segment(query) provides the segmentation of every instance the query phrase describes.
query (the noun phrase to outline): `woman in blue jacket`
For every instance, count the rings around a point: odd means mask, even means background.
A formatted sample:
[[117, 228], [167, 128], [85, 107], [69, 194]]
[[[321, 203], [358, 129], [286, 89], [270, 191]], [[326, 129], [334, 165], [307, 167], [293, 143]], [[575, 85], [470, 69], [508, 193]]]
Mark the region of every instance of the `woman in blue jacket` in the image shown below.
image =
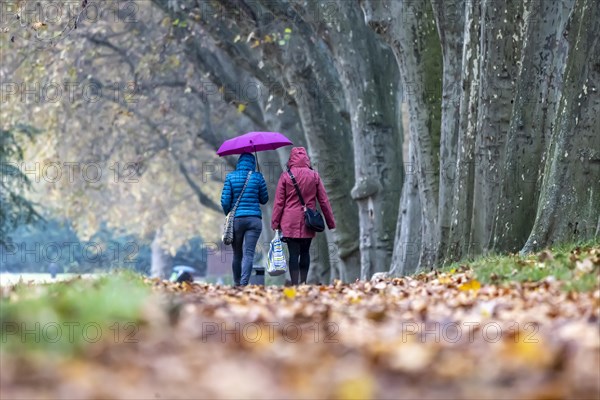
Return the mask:
[[255, 171], [256, 163], [255, 157], [249, 153], [245, 153], [240, 156], [235, 170], [227, 175], [221, 195], [221, 203], [223, 211], [226, 215], [231, 211], [241, 193], [249, 173], [252, 171], [245, 189], [241, 197], [234, 217], [233, 258], [232, 267], [235, 286], [243, 286], [248, 285], [252, 269], [256, 246], [262, 230], [262, 213], [259, 205], [268, 203], [268, 193], [265, 179], [261, 173]]

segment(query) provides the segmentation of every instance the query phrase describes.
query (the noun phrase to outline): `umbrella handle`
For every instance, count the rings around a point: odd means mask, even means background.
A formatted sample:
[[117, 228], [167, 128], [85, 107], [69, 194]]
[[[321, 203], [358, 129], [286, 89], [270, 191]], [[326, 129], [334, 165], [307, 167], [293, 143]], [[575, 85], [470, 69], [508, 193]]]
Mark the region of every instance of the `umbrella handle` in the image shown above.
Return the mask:
[[249, 141], [253, 144], [255, 155], [256, 164], [258, 172], [260, 173], [260, 166], [257, 154], [256, 148], [252, 141]]

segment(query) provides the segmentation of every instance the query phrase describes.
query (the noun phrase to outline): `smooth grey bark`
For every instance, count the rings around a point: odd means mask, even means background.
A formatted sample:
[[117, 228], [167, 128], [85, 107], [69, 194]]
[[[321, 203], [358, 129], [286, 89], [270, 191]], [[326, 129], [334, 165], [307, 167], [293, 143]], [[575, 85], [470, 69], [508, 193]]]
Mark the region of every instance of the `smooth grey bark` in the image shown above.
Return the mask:
[[355, 183], [350, 194], [358, 206], [360, 237], [361, 279], [368, 280], [373, 273], [389, 271], [393, 248], [400, 192], [402, 185], [402, 164], [401, 141], [402, 129], [396, 114], [399, 76], [393, 54], [388, 47], [381, 43], [364, 21], [364, 17], [357, 3], [341, 0], [337, 4], [337, 12], [327, 36], [340, 77], [351, 120], [354, 154], [354, 175]]
[[556, 121], [552, 130], [552, 139], [545, 166], [543, 185], [540, 195], [535, 223], [522, 253], [535, 251], [558, 242], [567, 242], [594, 238], [597, 230], [597, 219], [600, 214], [600, 100], [598, 94], [600, 78], [600, 38], [597, 34], [600, 30], [600, 3], [594, 0], [577, 0], [563, 35], [568, 45], [568, 55], [563, 86]]
[[422, 215], [418, 185], [418, 177], [416, 171], [411, 169], [416, 164], [414, 146], [409, 142], [409, 162], [405, 170], [405, 174], [404, 185], [400, 202], [400, 207], [396, 231], [393, 256], [390, 271], [390, 275], [395, 276], [401, 276], [410, 274], [415, 272], [418, 268], [421, 251], [421, 241], [422, 237], [421, 228]]
[[473, 203], [468, 254], [475, 255], [487, 253], [492, 235], [492, 229], [496, 214], [497, 201], [501, 183], [502, 168], [505, 158], [506, 140], [510, 125], [512, 105], [514, 99], [522, 39], [522, 18], [508, 17], [523, 15], [523, 0], [483, 0], [481, 4], [481, 32], [479, 57], [480, 77], [475, 145], [473, 196]]
[[473, 199], [475, 138], [477, 125], [477, 110], [480, 79], [479, 57], [480, 49], [480, 0], [465, 3], [465, 19], [462, 66], [460, 110], [459, 131], [456, 166], [452, 172], [454, 176], [452, 211], [448, 236], [448, 248], [443, 258], [444, 262], [457, 260], [468, 255]]
[[331, 265], [329, 257], [329, 243], [326, 234], [317, 234], [315, 238], [312, 240], [310, 253], [311, 257], [311, 262], [308, 274], [307, 281], [308, 284], [329, 284], [331, 281]]
[[456, 167], [460, 117], [461, 81], [464, 38], [464, 24], [465, 0], [431, 0], [434, 15], [442, 48], [443, 62], [443, 88], [441, 110], [440, 141], [439, 157], [440, 162], [438, 213], [437, 230], [436, 234], [438, 247], [436, 259], [439, 263], [444, 259], [448, 246], [449, 233], [451, 224], [451, 213], [454, 207], [453, 200], [453, 191], [456, 176], [454, 172]]
[[409, 111], [410, 140], [415, 146], [418, 182], [422, 214], [421, 230], [422, 234], [421, 250], [419, 268], [431, 268], [435, 265], [437, 248], [437, 222], [439, 175], [439, 160], [438, 155], [440, 132], [442, 59], [441, 48], [429, 1], [420, 1], [412, 2], [387, 0], [377, 1], [368, 0], [361, 3], [368, 23], [391, 47], [396, 57], [399, 66], [402, 84]]
[[525, 25], [523, 39], [523, 47], [519, 74], [509, 130], [506, 143], [506, 154], [500, 194], [493, 232], [493, 242], [494, 250], [500, 252], [515, 252], [522, 248], [528, 237], [534, 223], [542, 180], [545, 154], [555, 117], [563, 79], [565, 60], [567, 55], [566, 46], [559, 46], [564, 29], [575, 0], [549, 0], [541, 2], [537, 0], [531, 0], [525, 3]]
[[333, 232], [326, 230], [325, 234], [327, 242], [327, 253], [321, 255], [324, 257], [328, 257], [330, 265], [330, 269], [329, 282], [332, 283], [336, 280], [340, 280], [343, 273], [341, 269], [341, 261], [338, 254], [337, 247], [335, 243]]

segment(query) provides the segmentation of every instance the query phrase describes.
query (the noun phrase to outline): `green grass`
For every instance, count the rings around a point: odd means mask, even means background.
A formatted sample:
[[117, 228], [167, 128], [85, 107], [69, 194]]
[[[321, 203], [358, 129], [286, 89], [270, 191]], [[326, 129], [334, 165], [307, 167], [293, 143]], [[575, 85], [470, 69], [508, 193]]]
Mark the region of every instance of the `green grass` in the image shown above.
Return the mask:
[[521, 282], [535, 282], [551, 277], [564, 282], [563, 289], [569, 291], [590, 291], [598, 286], [598, 266], [590, 273], [583, 273], [576, 268], [576, 259], [585, 257], [576, 253], [584, 253], [591, 248], [600, 249], [600, 242], [595, 241], [572, 244], [562, 244], [543, 251], [525, 256], [519, 255], [499, 255], [495, 254], [457, 262], [443, 268], [442, 271], [460, 270], [462, 268], [467, 267], [473, 270], [476, 278], [482, 283], [495, 284], [507, 283], [512, 281]]
[[49, 273], [0, 273], [0, 286], [12, 286], [17, 284], [38, 283], [36, 284], [47, 283], [53, 283], [67, 280], [71, 280], [80, 276], [86, 278], [93, 278], [100, 274], [86, 274], [64, 273], [57, 274], [56, 278], [52, 279]]
[[141, 310], [151, 291], [150, 287], [143, 282], [142, 277], [128, 271], [121, 271], [92, 279], [76, 279], [48, 284], [31, 285], [22, 283], [3, 289], [0, 301], [0, 321], [1, 327], [0, 350], [9, 352], [38, 351], [71, 354], [82, 350], [87, 344], [107, 340], [123, 342], [126, 336], [136, 330], [141, 320]]

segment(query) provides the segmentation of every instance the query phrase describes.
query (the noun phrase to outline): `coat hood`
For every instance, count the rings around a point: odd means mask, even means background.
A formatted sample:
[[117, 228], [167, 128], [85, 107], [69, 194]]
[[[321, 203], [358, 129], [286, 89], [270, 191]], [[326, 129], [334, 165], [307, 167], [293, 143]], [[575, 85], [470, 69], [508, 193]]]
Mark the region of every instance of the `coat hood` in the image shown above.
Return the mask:
[[310, 168], [310, 160], [304, 147], [294, 147], [291, 151], [288, 163], [288, 168], [297, 167], [301, 167]]
[[242, 153], [239, 158], [236, 166], [236, 170], [249, 171], [254, 171], [256, 167], [256, 161], [254, 156], [250, 153]]

